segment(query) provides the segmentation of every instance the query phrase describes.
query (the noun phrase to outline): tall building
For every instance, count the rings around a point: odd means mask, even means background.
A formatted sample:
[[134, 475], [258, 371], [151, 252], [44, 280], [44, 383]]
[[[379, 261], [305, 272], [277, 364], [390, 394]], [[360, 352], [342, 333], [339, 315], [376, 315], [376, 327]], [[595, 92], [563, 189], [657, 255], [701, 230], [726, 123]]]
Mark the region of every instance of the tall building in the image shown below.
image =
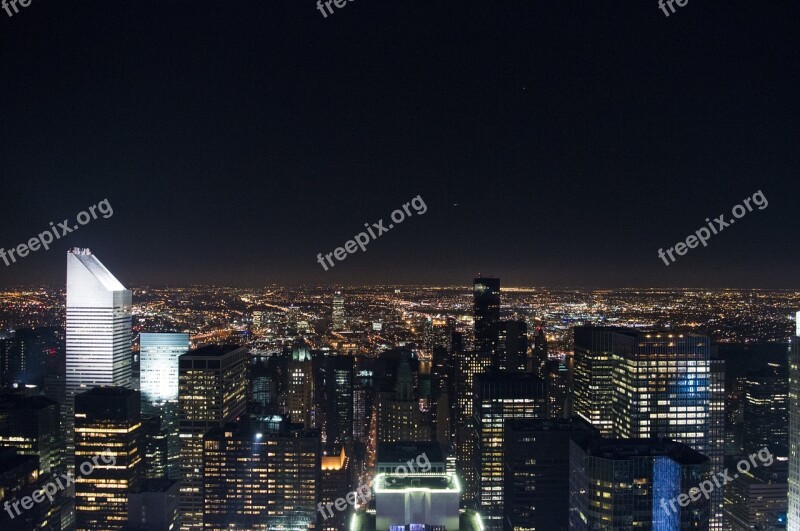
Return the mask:
[[178, 529], [179, 507], [179, 481], [172, 479], [149, 479], [142, 482], [129, 493], [128, 520], [128, 526], [125, 531], [151, 531], [155, 530], [172, 531]]
[[787, 531], [800, 531], [800, 311], [796, 317], [796, 329], [795, 334], [790, 341], [789, 370], [789, 461]]
[[614, 387], [613, 401], [614, 435], [623, 438], [667, 438], [686, 444], [700, 453], [707, 453], [709, 445], [710, 384], [710, 339], [703, 335], [652, 332], [626, 331], [613, 334], [612, 358]]
[[337, 291], [334, 295], [332, 313], [332, 329], [335, 331], [340, 331], [345, 329], [345, 321], [344, 298], [341, 292]]
[[189, 351], [189, 333], [140, 333], [140, 380], [142, 399], [142, 411], [143, 415], [160, 417], [161, 428], [166, 434], [167, 450], [166, 457], [167, 461], [166, 476], [173, 479], [179, 478], [179, 462], [180, 446], [178, 428], [179, 356]]
[[513, 419], [505, 422], [504, 455], [504, 482], [503, 487], [504, 505], [503, 528], [511, 530], [533, 530], [564, 531], [569, 529], [569, 498], [570, 442], [574, 440], [583, 443], [590, 437], [599, 435], [595, 428], [582, 419], [577, 417], [573, 419], [547, 419], [531, 420]]
[[[20, 455], [14, 449], [0, 449], [0, 500], [0, 529], [11, 530], [62, 531], [62, 523], [63, 494], [57, 491], [53, 502], [41, 495], [43, 487], [52, 480], [51, 476], [40, 474], [37, 457], [32, 455]], [[36, 495], [44, 498], [41, 503], [32, 503]]]
[[[711, 470], [724, 470], [725, 442], [725, 434], [726, 365], [723, 359], [710, 359], [710, 385], [708, 435], [708, 445], [704, 454], [709, 457]], [[710, 521], [710, 531], [723, 531], [725, 489], [728, 487], [723, 484], [719, 489], [715, 489], [711, 494]]]
[[377, 437], [379, 442], [418, 441], [427, 441], [431, 439], [431, 433], [427, 426], [423, 425], [419, 402], [415, 399], [412, 373], [408, 359], [404, 359], [399, 362], [394, 395], [389, 398], [381, 399], [378, 409]]
[[773, 456], [774, 462], [762, 461], [763, 465], [745, 472], [736, 473], [732, 481], [725, 485], [724, 526], [725, 531], [740, 531], [785, 529], [787, 505], [787, 487], [788, 461], [785, 456]]
[[246, 529], [251, 531], [281, 529], [291, 530], [320, 529], [317, 523], [317, 503], [319, 495], [321, 460], [321, 444], [318, 430], [307, 430], [296, 424], [290, 424], [277, 417], [262, 423], [230, 425], [212, 430], [204, 436], [203, 453], [204, 530], [227, 531], [231, 529]]
[[764, 368], [748, 372], [744, 383], [743, 418], [743, 451], [748, 454], [755, 452], [765, 447], [778, 447], [783, 448], [788, 446], [789, 428], [789, 374], [786, 368], [778, 364], [770, 363]]
[[527, 323], [523, 320], [510, 320], [498, 323], [497, 353], [495, 365], [501, 370], [516, 371], [526, 371], [528, 362], [527, 352], [528, 348], [527, 333]]
[[131, 323], [131, 294], [87, 248], [74, 248], [67, 253], [66, 336], [66, 401], [64, 414], [66, 427], [67, 450], [66, 461], [71, 466], [73, 461], [74, 396], [97, 386], [110, 386], [131, 387], [132, 378]]
[[469, 502], [475, 500], [477, 495], [477, 472], [475, 468], [474, 455], [476, 442], [473, 409], [474, 399], [473, 394], [474, 380], [476, 375], [485, 371], [490, 367], [491, 360], [490, 353], [475, 351], [455, 352], [457, 368], [456, 383], [455, 423], [456, 427], [456, 461], [464, 492], [462, 496], [465, 501]]
[[288, 363], [288, 379], [289, 383], [287, 403], [288, 412], [293, 423], [300, 423], [308, 428], [313, 427], [313, 417], [312, 413], [313, 405], [313, 369], [311, 353], [306, 345], [296, 345], [292, 351], [291, 358]]
[[[353, 459], [347, 453], [344, 445], [336, 444], [327, 446], [321, 459], [320, 487], [319, 491], [320, 501], [324, 507], [328, 503], [334, 504], [340, 498], [344, 499], [349, 492], [353, 491], [354, 467]], [[347, 513], [343, 511], [338, 511], [323, 521], [320, 528], [323, 531], [338, 531], [345, 528]]]
[[76, 470], [75, 492], [76, 526], [77, 531], [108, 530], [122, 530], [126, 526], [128, 513], [128, 493], [142, 480], [143, 464], [140, 451], [141, 439], [140, 396], [139, 392], [119, 387], [97, 387], [75, 396], [75, 448]]
[[318, 356], [313, 363], [315, 367], [315, 382], [314, 389], [316, 396], [315, 401], [321, 411], [320, 419], [317, 424], [321, 431], [323, 440], [328, 444], [338, 442], [340, 443], [353, 440], [354, 384], [354, 358], [350, 356], [336, 355], [332, 356]]
[[48, 476], [56, 474], [60, 469], [64, 450], [60, 434], [60, 408], [57, 403], [43, 396], [24, 396], [17, 394], [5, 394], [0, 397], [0, 448], [13, 448], [23, 455], [33, 455], [39, 459], [38, 467], [40, 474]]
[[574, 335], [574, 404], [575, 414], [595, 426], [603, 436], [610, 437], [613, 433], [613, 414], [612, 403], [614, 390], [612, 350], [612, 338], [614, 333], [626, 330], [615, 327], [578, 326], [573, 329]]
[[570, 444], [570, 472], [569, 476], [570, 506], [570, 530], [586, 531], [601, 529], [609, 531], [641, 530], [646, 531], [675, 530], [707, 530], [709, 523], [709, 502], [701, 494], [696, 501], [689, 501], [685, 507], [678, 503], [678, 497], [695, 492], [710, 470], [708, 458], [685, 445], [664, 439], [616, 439], [592, 438], [585, 442], [573, 440]]
[[500, 315], [500, 280], [496, 278], [475, 278], [473, 286], [473, 306], [475, 349], [484, 352], [495, 353]]
[[503, 491], [504, 477], [504, 465], [507, 457], [504, 450], [505, 423], [512, 419], [541, 419], [547, 417], [547, 395], [544, 381], [537, 376], [527, 373], [511, 373], [504, 371], [489, 371], [475, 376], [474, 384], [473, 423], [475, 430], [475, 447], [473, 461], [476, 471], [476, 489], [480, 510], [488, 530], [501, 530], [504, 507]]
[[209, 345], [183, 354], [179, 360], [179, 408], [181, 507], [181, 530], [202, 529], [203, 521], [203, 448], [202, 437], [208, 431], [234, 421], [244, 413], [246, 408], [247, 374], [247, 364], [250, 357], [247, 348], [234, 345]]

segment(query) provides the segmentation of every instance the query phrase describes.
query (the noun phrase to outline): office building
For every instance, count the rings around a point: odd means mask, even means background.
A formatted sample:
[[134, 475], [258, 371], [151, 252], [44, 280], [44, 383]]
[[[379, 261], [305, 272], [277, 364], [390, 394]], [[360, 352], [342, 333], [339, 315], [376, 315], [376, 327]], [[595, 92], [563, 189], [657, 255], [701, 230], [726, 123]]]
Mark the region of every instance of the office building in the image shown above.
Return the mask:
[[454, 353], [457, 365], [456, 384], [457, 397], [455, 418], [456, 422], [456, 455], [457, 469], [462, 482], [463, 491], [462, 498], [467, 501], [475, 500], [477, 493], [477, 477], [474, 461], [475, 443], [475, 433], [473, 409], [474, 398], [473, 394], [474, 380], [476, 375], [485, 371], [491, 366], [491, 356], [489, 352], [466, 351]]
[[167, 430], [163, 428], [162, 418], [156, 416], [143, 416], [142, 421], [141, 438], [142, 444], [141, 449], [143, 460], [144, 477], [148, 479], [162, 479], [167, 478], [168, 452], [168, 442], [169, 434]]
[[312, 412], [313, 408], [313, 369], [311, 353], [306, 345], [296, 345], [292, 351], [291, 358], [288, 363], [288, 379], [289, 383], [287, 405], [288, 411], [293, 423], [301, 423], [308, 428], [312, 427], [314, 420]]
[[612, 343], [613, 333], [626, 330], [618, 327], [577, 326], [573, 329], [574, 337], [574, 404], [575, 414], [595, 426], [604, 437], [611, 437], [613, 433], [613, 410], [612, 406], [614, 389], [613, 376]]
[[235, 528], [251, 531], [281, 529], [320, 529], [317, 520], [317, 504], [319, 496], [321, 465], [321, 443], [318, 430], [309, 430], [278, 417], [259, 423], [241, 423], [211, 430], [204, 436], [203, 453], [204, 530], [225, 531]]
[[621, 438], [668, 438], [685, 444], [702, 453], [708, 452], [709, 442], [710, 387], [710, 339], [703, 335], [652, 332], [626, 331], [614, 333], [612, 352], [614, 390], [613, 402], [614, 434]]
[[129, 493], [128, 516], [128, 525], [125, 531], [172, 531], [178, 529], [179, 509], [179, 481], [172, 479], [148, 479], [143, 481]]
[[496, 346], [497, 352], [495, 365], [502, 370], [526, 372], [528, 364], [528, 359], [527, 352], [528, 348], [527, 333], [527, 326], [525, 320], [510, 320], [498, 323], [498, 334]]
[[473, 306], [475, 350], [494, 354], [496, 350], [498, 327], [500, 320], [500, 280], [496, 278], [475, 278], [473, 286]]
[[789, 426], [789, 376], [787, 368], [771, 362], [764, 368], [748, 372], [744, 385], [743, 412], [743, 451], [748, 454], [755, 452], [765, 447], [778, 447], [783, 448], [788, 446]]
[[[787, 506], [787, 492], [788, 460], [786, 456], [774, 455], [772, 463], [767, 466], [768, 461], [762, 463], [760, 458], [755, 460], [760, 466], [745, 472], [737, 472], [732, 480], [725, 485], [724, 525], [725, 531], [740, 531], [785, 529]], [[741, 458], [747, 459], [746, 455]]]
[[[704, 454], [709, 457], [711, 470], [722, 470], [724, 466], [725, 446], [726, 446], [725, 433], [726, 366], [724, 360], [711, 358], [710, 363], [710, 381], [708, 439], [708, 445]], [[723, 531], [725, 489], [728, 485], [722, 485], [719, 489], [715, 489], [711, 494], [710, 519], [710, 531]]]
[[787, 531], [800, 531], [800, 311], [795, 319], [797, 328], [794, 335], [790, 341], [789, 370], [789, 457]]
[[109, 530], [123, 530], [128, 517], [128, 493], [138, 485], [143, 473], [143, 463], [140, 451], [141, 441], [140, 394], [136, 391], [120, 387], [97, 387], [75, 396], [75, 458], [76, 470], [75, 493], [76, 531]]
[[61, 417], [59, 404], [43, 396], [27, 396], [8, 393], [0, 396], [0, 448], [12, 448], [22, 455], [31, 455], [37, 457], [39, 473], [43, 475], [54, 475], [59, 472], [64, 451], [60, 428]]
[[345, 319], [344, 298], [341, 292], [338, 291], [334, 294], [332, 312], [332, 329], [335, 331], [341, 331], [345, 329]]
[[504, 503], [503, 530], [533, 530], [564, 531], [569, 528], [569, 497], [570, 443], [573, 439], [583, 444], [588, 438], [600, 436], [597, 430], [583, 419], [577, 417], [573, 419], [540, 419], [534, 420], [512, 419], [505, 422], [504, 453], [504, 472], [503, 495]]
[[212, 345], [189, 351], [179, 358], [179, 430], [180, 436], [181, 530], [202, 528], [203, 504], [203, 450], [202, 437], [208, 431], [234, 421], [244, 413], [246, 408], [247, 374], [247, 364], [250, 358], [247, 348], [234, 345]]
[[[166, 435], [167, 452], [166, 457], [166, 476], [173, 479], [179, 478], [179, 466], [180, 444], [178, 430], [179, 357], [189, 350], [189, 333], [140, 333], [140, 381], [142, 397], [142, 414], [148, 416], [157, 416], [161, 423], [161, 429]], [[153, 479], [152, 473], [147, 476]]]
[[74, 248], [67, 253], [66, 334], [66, 405], [64, 413], [67, 445], [66, 460], [71, 469], [73, 462], [74, 396], [97, 386], [132, 387], [131, 312], [131, 294], [87, 248]]
[[[327, 445], [321, 459], [320, 485], [319, 492], [322, 505], [333, 504], [340, 498], [345, 499], [348, 493], [354, 490], [354, 466], [352, 457], [347, 454], [345, 446], [341, 444]], [[321, 521], [321, 531], [339, 531], [346, 528], [347, 515], [346, 511], [337, 511], [331, 516]]]
[[512, 419], [541, 419], [547, 417], [547, 396], [544, 381], [537, 376], [527, 373], [512, 373], [492, 370], [475, 376], [473, 409], [475, 434], [475, 448], [473, 461], [476, 472], [476, 489], [479, 508], [488, 530], [501, 530], [504, 508], [503, 492], [505, 455], [504, 443], [506, 422]]
[[393, 396], [386, 395], [378, 402], [378, 415], [377, 436], [379, 442], [416, 441], [427, 441], [431, 439], [431, 431], [428, 426], [423, 424], [419, 403], [414, 394], [412, 373], [408, 359], [402, 359], [398, 366], [395, 389]]
[[33, 496], [38, 491], [40, 496], [43, 486], [53, 478], [48, 475], [40, 474], [37, 457], [33, 455], [20, 455], [12, 448], [0, 449], [0, 509], [0, 529], [16, 530], [61, 531], [62, 510], [64, 503], [63, 493], [57, 492], [52, 503], [46, 498], [40, 503], [34, 503]]
[[686, 445], [663, 439], [617, 439], [593, 438], [583, 442], [574, 440], [570, 442], [570, 472], [569, 476], [570, 508], [570, 530], [586, 531], [600, 529], [611, 531], [640, 530], [644, 531], [673, 530], [707, 530], [709, 525], [709, 502], [702, 496], [683, 507], [677, 500], [681, 494], [694, 492], [710, 471], [709, 459]]
[[321, 431], [323, 440], [328, 443], [341, 443], [353, 440], [354, 384], [354, 358], [350, 356], [333, 355], [335, 356], [319, 356], [313, 361], [315, 378], [314, 392], [316, 396], [315, 401], [321, 412], [317, 425]]

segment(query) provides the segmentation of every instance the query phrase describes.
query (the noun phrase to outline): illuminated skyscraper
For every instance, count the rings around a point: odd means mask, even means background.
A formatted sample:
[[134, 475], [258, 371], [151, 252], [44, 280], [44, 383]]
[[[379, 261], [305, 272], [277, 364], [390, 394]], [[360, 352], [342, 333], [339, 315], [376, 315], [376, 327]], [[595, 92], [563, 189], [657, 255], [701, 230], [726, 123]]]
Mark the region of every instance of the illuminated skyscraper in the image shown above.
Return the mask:
[[474, 401], [473, 408], [475, 435], [474, 465], [476, 470], [478, 502], [487, 530], [501, 530], [504, 507], [503, 495], [505, 454], [504, 442], [505, 436], [505, 423], [512, 419], [541, 419], [547, 417], [547, 398], [544, 381], [537, 376], [527, 373], [511, 373], [503, 371], [492, 371], [474, 376]]
[[516, 321], [510, 320], [498, 323], [497, 353], [495, 365], [501, 370], [516, 371], [525, 371], [528, 365], [527, 352], [528, 347], [527, 336], [527, 326], [524, 320]]
[[461, 478], [464, 491], [462, 495], [464, 500], [469, 501], [476, 499], [477, 493], [477, 474], [474, 461], [475, 443], [475, 435], [473, 409], [473, 389], [475, 375], [483, 372], [489, 368], [491, 360], [489, 353], [472, 351], [456, 352], [454, 356], [457, 365], [456, 384], [457, 399], [456, 406], [456, 447], [457, 469]]
[[797, 329], [790, 341], [789, 370], [789, 463], [787, 531], [800, 531], [800, 312], [797, 312]]
[[128, 492], [141, 481], [143, 464], [140, 452], [141, 439], [140, 392], [118, 387], [101, 387], [79, 394], [75, 398], [76, 525], [77, 531], [112, 530], [122, 530], [126, 527], [128, 511]]
[[[723, 359], [710, 359], [710, 382], [708, 436], [708, 445], [704, 454], [709, 457], [712, 470], [724, 470], [725, 443], [725, 406], [726, 390], [725, 386], [726, 372], [726, 365]], [[720, 489], [716, 489], [711, 493], [710, 524], [709, 530], [714, 531], [722, 531], [724, 514], [723, 507], [726, 485], [722, 485]]]
[[132, 374], [131, 327], [131, 292], [124, 287], [88, 249], [74, 248], [67, 253], [66, 338], [66, 399], [65, 418], [67, 442], [67, 463], [72, 463], [74, 413], [74, 396], [97, 386], [111, 386], [130, 387]]
[[[320, 500], [323, 506], [329, 503], [334, 504], [340, 498], [346, 498], [347, 494], [352, 491], [355, 486], [353, 482], [353, 459], [347, 455], [344, 445], [339, 444], [328, 445], [321, 459]], [[322, 522], [321, 527], [322, 531], [339, 531], [346, 528], [347, 512], [343, 511], [337, 511]]]
[[[611, 531], [636, 529], [644, 531], [681, 530], [707, 531], [709, 523], [709, 502], [699, 492], [697, 487], [710, 471], [709, 459], [685, 445], [667, 440], [651, 439], [615, 439], [593, 438], [583, 442], [573, 440], [570, 444], [570, 473], [569, 477], [570, 507], [570, 530], [587, 531], [603, 529]], [[697, 499], [682, 506], [678, 501], [678, 496], [687, 496], [689, 492], [698, 494]]]
[[344, 298], [339, 290], [334, 295], [333, 301], [332, 318], [332, 327], [334, 331], [340, 331], [345, 329], [345, 321]]
[[607, 327], [577, 326], [573, 329], [574, 335], [574, 404], [575, 414], [595, 426], [603, 436], [610, 437], [613, 433], [613, 416], [612, 401], [614, 392], [612, 350], [612, 337], [615, 332], [623, 332], [623, 328]]
[[178, 420], [179, 356], [189, 351], [189, 333], [140, 333], [140, 378], [142, 398], [142, 414], [160, 417], [162, 430], [166, 433], [167, 449], [167, 476], [174, 479], [179, 478], [179, 460], [180, 446], [178, 432]]
[[744, 422], [743, 445], [744, 452], [748, 455], [765, 447], [778, 447], [783, 448], [788, 446], [789, 428], [789, 376], [786, 368], [778, 364], [770, 363], [766, 368], [748, 372], [744, 385], [743, 418]]
[[474, 278], [473, 303], [474, 330], [475, 340], [475, 350], [486, 352], [495, 353], [500, 315], [500, 278]]
[[614, 382], [613, 411], [615, 436], [625, 438], [667, 438], [686, 444], [698, 452], [705, 453], [709, 447], [710, 391], [710, 339], [703, 335], [650, 332], [626, 331], [613, 334], [613, 378]]
[[245, 529], [251, 531], [320, 529], [317, 524], [317, 501], [319, 496], [321, 465], [321, 444], [318, 430], [304, 430], [301, 425], [287, 423], [277, 416], [261, 423], [230, 425], [212, 430], [203, 439], [204, 517], [204, 530], [227, 531], [231, 529]]
[[181, 530], [202, 529], [203, 503], [202, 489], [203, 483], [203, 450], [202, 437], [208, 431], [236, 420], [246, 410], [247, 366], [250, 356], [247, 348], [234, 345], [211, 345], [187, 352], [179, 358], [179, 430], [180, 436]]
[[415, 399], [413, 385], [412, 373], [408, 359], [403, 359], [398, 366], [394, 397], [380, 400], [377, 430], [378, 442], [416, 441], [427, 441], [431, 439], [431, 433], [427, 426], [422, 425], [422, 417], [419, 407], [419, 402]]
[[291, 358], [288, 363], [288, 377], [289, 385], [287, 402], [288, 412], [293, 423], [300, 423], [309, 428], [313, 426], [312, 410], [313, 406], [313, 369], [310, 349], [304, 345], [298, 345], [293, 348]]
[[39, 470], [42, 475], [56, 475], [62, 462], [63, 450], [59, 427], [61, 418], [59, 404], [43, 396], [24, 396], [17, 394], [5, 394], [0, 397], [0, 448], [13, 448], [23, 455], [33, 455], [39, 459]]

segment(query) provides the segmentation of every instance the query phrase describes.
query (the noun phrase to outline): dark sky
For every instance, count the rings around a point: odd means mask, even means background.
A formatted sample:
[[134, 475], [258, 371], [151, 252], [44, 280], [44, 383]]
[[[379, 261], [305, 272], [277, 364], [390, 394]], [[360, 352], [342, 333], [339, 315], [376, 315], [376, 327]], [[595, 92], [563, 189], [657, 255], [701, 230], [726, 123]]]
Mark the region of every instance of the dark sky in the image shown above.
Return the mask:
[[[202, 1], [35, 0], [11, 18], [0, 10], [0, 246], [9, 249], [107, 197], [115, 212], [8, 266], [0, 262], [0, 283], [64, 283], [66, 248], [88, 245], [124, 284], [271, 284], [468, 283], [477, 272], [501, 276], [504, 285], [583, 286], [800, 287], [800, 122], [799, 117], [800, 4], [793, 0], [692, 0], [667, 19], [654, 0], [554, 1], [355, 0], [324, 19], [312, 0]], [[656, 253], [674, 244], [759, 190], [770, 201], [667, 268]], [[315, 256], [333, 251], [370, 223], [378, 221], [419, 194], [429, 210], [403, 222], [326, 273]]]

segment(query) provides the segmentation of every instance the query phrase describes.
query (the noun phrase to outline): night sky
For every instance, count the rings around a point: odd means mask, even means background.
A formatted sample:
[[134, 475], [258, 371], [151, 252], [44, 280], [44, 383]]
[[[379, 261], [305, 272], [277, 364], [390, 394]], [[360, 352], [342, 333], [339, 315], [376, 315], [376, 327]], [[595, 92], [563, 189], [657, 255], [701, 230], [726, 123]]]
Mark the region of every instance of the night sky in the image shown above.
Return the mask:
[[[10, 18], [0, 10], [0, 247], [11, 248], [107, 197], [114, 216], [94, 221], [8, 267], [0, 261], [0, 284], [65, 283], [65, 251], [72, 246], [89, 246], [125, 286], [210, 284], [259, 286], [269, 284], [467, 283], [478, 273], [500, 276], [504, 285], [631, 287], [648, 286], [800, 288], [800, 75], [800, 3], [793, 0], [692, 0], [667, 19], [655, 0], [551, 1], [354, 0], [324, 19], [313, 0], [205, 1], [35, 1]], [[667, 267], [656, 254], [684, 238], [760, 189], [769, 202]], [[326, 272], [317, 262], [316, 253], [330, 253], [364, 229], [420, 194], [428, 212], [411, 217]]]

